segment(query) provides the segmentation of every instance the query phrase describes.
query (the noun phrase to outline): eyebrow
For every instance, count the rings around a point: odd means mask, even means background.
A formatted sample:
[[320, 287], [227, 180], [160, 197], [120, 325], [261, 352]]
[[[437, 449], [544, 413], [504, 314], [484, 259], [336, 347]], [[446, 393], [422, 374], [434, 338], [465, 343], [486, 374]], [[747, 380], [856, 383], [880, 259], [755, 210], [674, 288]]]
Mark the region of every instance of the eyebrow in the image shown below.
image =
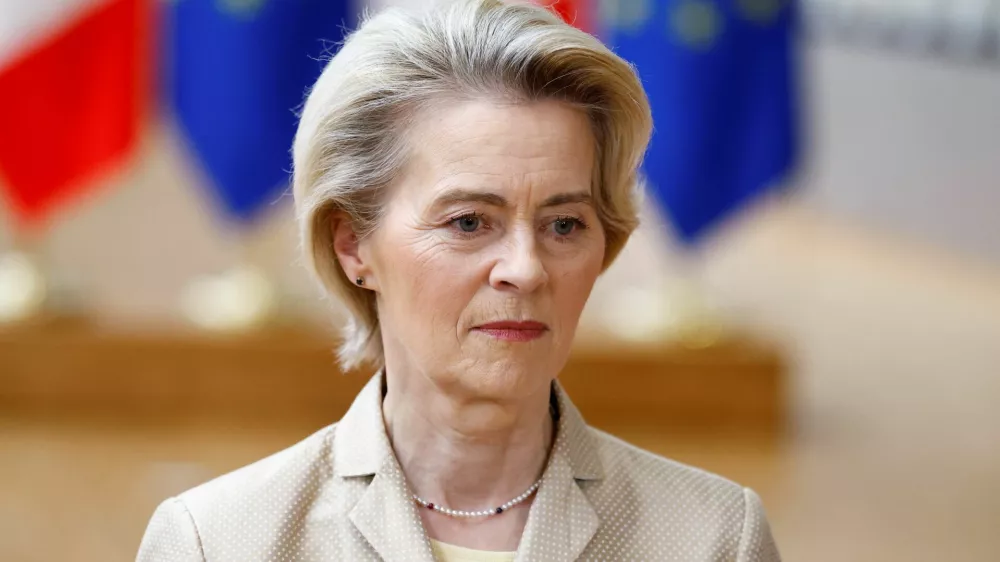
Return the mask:
[[[448, 191], [439, 196], [434, 202], [432, 206], [438, 208], [456, 203], [471, 202], [476, 202], [498, 207], [508, 207], [508, 201], [503, 196], [493, 193], [457, 188]], [[540, 207], [551, 207], [576, 203], [584, 203], [593, 206], [593, 198], [589, 192], [578, 191], [556, 194], [549, 197], [541, 203]]]
[[446, 191], [434, 200], [433, 207], [438, 208], [450, 205], [455, 203], [476, 202], [498, 207], [503, 207], [507, 206], [507, 200], [503, 197], [494, 193], [484, 192], [460, 188], [457, 188]]
[[584, 203], [589, 205], [593, 205], [593, 198], [589, 192], [570, 192], [568, 193], [562, 193], [551, 196], [544, 201], [541, 206], [544, 207], [551, 207], [576, 203]]

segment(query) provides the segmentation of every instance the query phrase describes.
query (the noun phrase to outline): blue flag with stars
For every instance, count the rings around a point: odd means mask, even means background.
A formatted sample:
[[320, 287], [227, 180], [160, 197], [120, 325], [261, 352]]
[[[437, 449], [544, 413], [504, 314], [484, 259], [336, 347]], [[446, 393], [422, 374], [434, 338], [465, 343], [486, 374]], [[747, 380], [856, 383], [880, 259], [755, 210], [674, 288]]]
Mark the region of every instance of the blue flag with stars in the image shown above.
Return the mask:
[[654, 134], [643, 167], [650, 191], [660, 203], [682, 241], [692, 243], [721, 220], [753, 200], [758, 195], [779, 185], [796, 162], [797, 142], [794, 73], [794, 0], [605, 0], [605, 36], [618, 54], [636, 65], [653, 108]]
[[296, 127], [296, 111], [323, 67], [321, 56], [342, 39], [344, 26], [355, 24], [348, 0], [173, 0], [166, 9], [164, 53], [166, 96], [183, 135], [207, 175], [217, 200], [232, 219], [250, 220], [262, 206], [272, 203], [287, 186], [291, 164], [290, 150]]

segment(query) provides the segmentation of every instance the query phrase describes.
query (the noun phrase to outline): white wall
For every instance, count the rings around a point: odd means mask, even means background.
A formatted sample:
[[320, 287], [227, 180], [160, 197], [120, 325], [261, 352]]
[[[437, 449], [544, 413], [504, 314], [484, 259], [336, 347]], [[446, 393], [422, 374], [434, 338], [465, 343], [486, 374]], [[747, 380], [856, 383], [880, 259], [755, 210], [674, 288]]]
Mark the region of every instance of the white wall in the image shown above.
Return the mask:
[[810, 206], [832, 216], [843, 217], [1000, 264], [1000, 61], [978, 65], [821, 44], [814, 46], [807, 55], [811, 113], [813, 165], [807, 177], [806, 195]]

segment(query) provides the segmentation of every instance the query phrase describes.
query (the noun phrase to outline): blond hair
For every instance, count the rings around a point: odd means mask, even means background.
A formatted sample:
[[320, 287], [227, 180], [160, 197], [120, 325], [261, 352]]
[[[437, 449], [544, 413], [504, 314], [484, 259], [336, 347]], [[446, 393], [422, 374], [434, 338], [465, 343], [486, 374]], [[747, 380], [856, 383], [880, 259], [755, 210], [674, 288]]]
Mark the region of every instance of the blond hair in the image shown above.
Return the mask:
[[649, 139], [652, 123], [648, 102], [634, 69], [592, 36], [568, 25], [547, 9], [528, 3], [514, 3], [497, 0], [458, 0], [437, 4], [419, 11], [392, 8], [365, 17], [326, 66], [305, 102], [294, 144], [294, 198], [304, 257], [327, 294], [342, 301], [349, 312], [338, 357], [344, 370], [366, 364], [380, 368], [384, 357], [374, 292], [355, 286], [339, 265], [332, 243], [331, 214], [341, 210], [349, 216], [360, 239], [376, 229], [382, 215], [383, 193], [404, 166], [407, 156], [406, 130], [419, 110], [444, 99], [483, 97], [521, 102], [553, 98], [583, 110], [591, 122], [596, 148], [594, 187], [596, 209], [606, 235], [605, 268], [614, 260], [637, 225], [637, 170]]

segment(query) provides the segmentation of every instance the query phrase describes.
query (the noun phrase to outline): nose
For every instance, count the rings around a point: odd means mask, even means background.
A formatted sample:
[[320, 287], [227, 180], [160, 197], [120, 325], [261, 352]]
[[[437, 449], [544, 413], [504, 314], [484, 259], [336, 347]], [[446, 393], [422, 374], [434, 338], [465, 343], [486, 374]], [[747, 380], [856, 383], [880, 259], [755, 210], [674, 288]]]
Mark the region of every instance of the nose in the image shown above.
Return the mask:
[[522, 293], [532, 293], [548, 282], [548, 274], [536, 248], [536, 240], [531, 232], [520, 231], [510, 234], [503, 244], [502, 254], [495, 264], [490, 274], [490, 284], [494, 289], [508, 291], [512, 290]]

